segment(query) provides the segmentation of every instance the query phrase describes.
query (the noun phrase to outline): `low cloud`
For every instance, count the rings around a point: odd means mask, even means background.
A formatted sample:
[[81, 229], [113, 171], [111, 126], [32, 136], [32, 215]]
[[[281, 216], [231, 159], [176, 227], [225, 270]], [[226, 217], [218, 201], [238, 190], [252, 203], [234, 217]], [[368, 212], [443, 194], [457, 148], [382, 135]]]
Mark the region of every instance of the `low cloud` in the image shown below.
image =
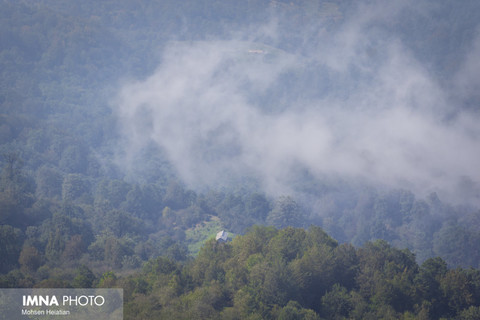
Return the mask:
[[[395, 188], [407, 188], [424, 195], [434, 191], [450, 201], [466, 201], [478, 204], [480, 199], [480, 135], [479, 116], [475, 111], [462, 105], [465, 101], [474, 99], [479, 82], [477, 56], [480, 41], [473, 39], [468, 54], [457, 57], [463, 61], [447, 86], [439, 81], [399, 37], [383, 31], [381, 24], [395, 16], [397, 9], [372, 11], [360, 6], [358, 17], [341, 22], [337, 27], [327, 31], [319, 23], [316, 41], [304, 41], [301, 48], [282, 51], [282, 40], [277, 19], [258, 28], [255, 34], [236, 31], [231, 39], [191, 42], [172, 42], [165, 48], [159, 68], [145, 80], [127, 82], [120, 90], [115, 106], [126, 141], [123, 152], [126, 156], [134, 154], [152, 142], [159, 145], [184, 181], [194, 187], [217, 187], [239, 182], [248, 177], [257, 181], [265, 191], [272, 194], [295, 193], [294, 181], [299, 168], [319, 179], [330, 178], [350, 179]], [[311, 26], [305, 34], [313, 34]], [[258, 39], [269, 39], [266, 44]]]

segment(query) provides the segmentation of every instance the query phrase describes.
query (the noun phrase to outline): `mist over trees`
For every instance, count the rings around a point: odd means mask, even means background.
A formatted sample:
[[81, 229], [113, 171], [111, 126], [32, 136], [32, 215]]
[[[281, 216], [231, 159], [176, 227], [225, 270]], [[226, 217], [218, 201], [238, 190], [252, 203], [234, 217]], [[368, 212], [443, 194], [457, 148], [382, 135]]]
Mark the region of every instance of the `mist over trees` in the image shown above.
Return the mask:
[[[479, 62], [480, 46], [478, 1], [406, 1], [388, 4], [376, 1], [130, 1], [108, 1], [3, 0], [0, 5], [0, 287], [124, 287], [128, 317], [273, 318], [445, 318], [475, 319], [479, 314], [480, 223]], [[222, 246], [210, 238], [224, 228], [235, 240]]]

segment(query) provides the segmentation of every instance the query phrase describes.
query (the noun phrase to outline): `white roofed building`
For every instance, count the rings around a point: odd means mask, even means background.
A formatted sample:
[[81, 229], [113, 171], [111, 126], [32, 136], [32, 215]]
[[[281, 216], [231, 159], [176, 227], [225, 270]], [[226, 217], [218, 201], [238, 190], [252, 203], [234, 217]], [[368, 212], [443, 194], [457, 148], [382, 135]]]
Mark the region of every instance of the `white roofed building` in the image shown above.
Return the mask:
[[226, 231], [222, 230], [223, 231], [218, 232], [216, 236], [216, 241], [219, 242], [227, 242], [228, 238], [228, 233]]

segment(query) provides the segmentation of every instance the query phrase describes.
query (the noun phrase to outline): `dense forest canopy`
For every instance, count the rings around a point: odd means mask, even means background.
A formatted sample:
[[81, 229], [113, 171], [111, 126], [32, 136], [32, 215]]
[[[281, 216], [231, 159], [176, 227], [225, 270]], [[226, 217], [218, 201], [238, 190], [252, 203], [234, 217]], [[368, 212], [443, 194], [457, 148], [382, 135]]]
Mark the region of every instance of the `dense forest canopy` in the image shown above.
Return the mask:
[[[416, 317], [475, 319], [479, 312], [480, 224], [480, 127], [479, 1], [463, 1], [313, 1], [203, 1], [112, 1], [0, 0], [0, 287], [65, 287], [122, 286], [125, 290], [129, 317], [174, 316], [189, 318], [195, 314], [213, 318], [315, 318]], [[219, 247], [210, 238], [225, 229], [235, 240]]]
[[437, 319], [441, 318], [476, 319], [479, 315], [480, 271], [471, 269], [467, 270], [459, 269], [449, 270], [441, 258], [431, 258], [418, 266], [411, 251], [393, 248], [380, 239], [357, 250], [349, 244], [339, 244], [318, 227], [312, 227], [307, 230], [288, 227], [280, 230], [269, 227], [254, 227], [244, 236], [239, 236], [229, 244], [216, 243], [213, 239], [206, 243], [195, 260], [186, 265], [180, 265], [162, 257], [149, 261], [138, 275], [113, 282], [126, 288], [127, 303], [125, 310], [126, 316], [133, 319], [151, 318], [192, 319]]

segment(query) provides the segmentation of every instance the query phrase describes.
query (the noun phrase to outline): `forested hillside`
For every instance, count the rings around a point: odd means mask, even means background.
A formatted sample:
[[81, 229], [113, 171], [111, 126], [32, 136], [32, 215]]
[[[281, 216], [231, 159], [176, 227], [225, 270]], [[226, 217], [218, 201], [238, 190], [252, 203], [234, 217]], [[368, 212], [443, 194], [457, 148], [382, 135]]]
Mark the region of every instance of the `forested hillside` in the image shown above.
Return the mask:
[[[476, 319], [480, 302], [480, 193], [478, 125], [480, 100], [477, 56], [480, 52], [479, 2], [428, 1], [388, 5], [365, 1], [130, 1], [2, 0], [0, 10], [0, 287], [124, 287], [128, 318], [170, 317], [175, 318], [353, 318], [447, 318]], [[217, 245], [211, 238], [222, 229], [235, 236], [231, 243]]]
[[185, 265], [179, 264], [165, 258], [157, 258], [145, 264], [140, 274], [122, 279], [110, 279], [116, 285], [126, 288], [126, 317], [134, 319], [154, 318], [197, 319], [438, 319], [476, 319], [480, 314], [480, 271], [472, 269], [448, 269], [446, 264], [441, 258], [430, 258], [419, 267], [411, 251], [395, 249], [382, 240], [367, 243], [364, 247], [357, 249], [348, 244], [339, 244], [318, 227], [311, 227], [307, 230], [288, 227], [281, 230], [270, 227], [254, 227], [244, 236], [237, 237], [230, 243], [216, 243], [213, 239], [206, 243], [195, 260]]

